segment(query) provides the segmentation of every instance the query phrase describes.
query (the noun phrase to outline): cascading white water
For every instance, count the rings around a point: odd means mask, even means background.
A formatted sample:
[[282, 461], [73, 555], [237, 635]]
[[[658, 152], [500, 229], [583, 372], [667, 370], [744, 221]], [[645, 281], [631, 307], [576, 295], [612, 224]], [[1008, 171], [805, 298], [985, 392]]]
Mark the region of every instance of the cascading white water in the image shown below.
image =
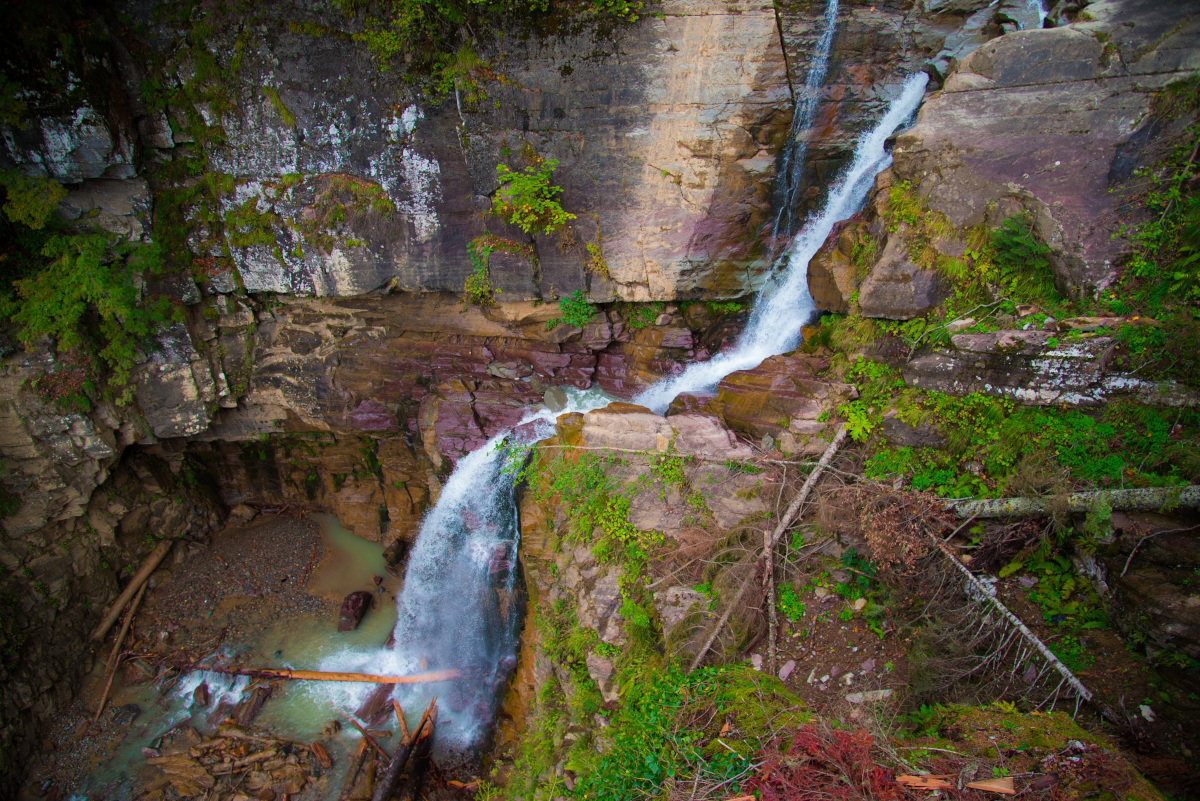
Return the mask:
[[[437, 504], [424, 519], [407, 568], [396, 627], [394, 649], [346, 650], [322, 660], [321, 669], [402, 676], [446, 667], [469, 670], [469, 679], [423, 685], [400, 685], [396, 692], [405, 709], [414, 714], [433, 696], [439, 696], [438, 747], [459, 750], [475, 745], [490, 726], [499, 689], [516, 663], [518, 613], [513, 602], [519, 534], [514, 487], [521, 454], [519, 447], [550, 435], [556, 415], [543, 408], [531, 411], [517, 428], [494, 436], [486, 445], [462, 458], [443, 488]], [[922, 73], [909, 79], [878, 125], [860, 139], [852, 165], [830, 191], [824, 209], [796, 236], [781, 274], [764, 288], [747, 328], [734, 351], [721, 354], [647, 390], [636, 400], [661, 412], [679, 393], [711, 387], [731, 371], [753, 367], [769, 356], [793, 349], [801, 327], [815, 311], [807, 289], [807, 264], [837, 223], [859, 209], [876, 174], [890, 163], [884, 142], [917, 108], [928, 78]], [[370, 685], [319, 682], [307, 692], [323, 694], [337, 709], [355, 709], [372, 689]], [[613, 399], [598, 390], [568, 391], [569, 405], [562, 413], [602, 408]]]
[[790, 351], [798, 344], [801, 327], [812, 319], [815, 310], [806, 279], [808, 263], [824, 243], [835, 225], [860, 209], [877, 174], [891, 164], [891, 156], [885, 150], [886, 139], [914, 113], [922, 98], [929, 76], [919, 73], [908, 79], [881, 121], [859, 139], [852, 164], [831, 188], [822, 211], [808, 222], [794, 239], [781, 275], [772, 277], [760, 294], [746, 329], [733, 349], [704, 362], [694, 363], [679, 375], [656, 384], [639, 395], [634, 401], [661, 413], [680, 394], [711, 389], [725, 376], [734, 371], [752, 368], [770, 356]]
[[[466, 680], [397, 687], [396, 696], [406, 710], [420, 711], [434, 695], [439, 698], [438, 746], [458, 751], [475, 744], [490, 726], [498, 693], [516, 663], [519, 616], [515, 601], [517, 548], [519, 543], [515, 485], [524, 451], [520, 447], [551, 435], [556, 416], [544, 407], [530, 411], [516, 428], [499, 434], [458, 462], [433, 509], [424, 518], [407, 566], [403, 590], [399, 597], [394, 649], [338, 652], [322, 662], [321, 669], [402, 676], [453, 667], [469, 672]], [[614, 399], [597, 390], [567, 390], [568, 405], [561, 413], [602, 408]], [[357, 708], [372, 687], [344, 685], [313, 689], [331, 696], [341, 708]]]
[[787, 144], [782, 155], [780, 171], [780, 205], [773, 224], [771, 241], [775, 242], [779, 236], [790, 235], [792, 231], [796, 189], [800, 186], [809, 140], [805, 132], [813, 125], [819, 105], [819, 93], [825, 79], [838, 13], [838, 0], [827, 0], [824, 18], [824, 28], [817, 42], [804, 87], [800, 96], [796, 98], [794, 113]]
[[1028, 0], [1028, 5], [1031, 10], [1036, 12], [1038, 16], [1038, 29], [1045, 27], [1045, 21], [1048, 15], [1048, 12], [1044, 0]]

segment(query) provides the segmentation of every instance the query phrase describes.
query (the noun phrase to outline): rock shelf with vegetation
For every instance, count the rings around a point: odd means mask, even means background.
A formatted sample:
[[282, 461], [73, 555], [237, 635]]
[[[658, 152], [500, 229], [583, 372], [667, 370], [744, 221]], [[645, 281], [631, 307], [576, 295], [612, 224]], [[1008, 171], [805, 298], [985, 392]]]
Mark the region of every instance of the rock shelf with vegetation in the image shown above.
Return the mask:
[[[520, 650], [479, 749], [450, 755], [418, 737], [400, 798], [746, 799], [1091, 798], [1190, 798], [1200, 793], [1200, 490], [1200, 7], [1148, 0], [932, 1], [341, 0], [337, 2], [74, 2], [4, 5], [0, 124], [0, 794], [15, 798], [298, 799], [369, 797], [405, 736], [385, 694], [302, 721], [288, 680], [196, 680], [195, 664], [240, 655], [247, 666], [316, 668], [317, 641], [383, 646], [419, 530], [459, 464], [538, 407], [560, 412], [549, 436], [514, 450], [520, 548], [487, 552], [487, 573], [517, 577], [495, 595], [496, 619], [520, 619]], [[805, 270], [817, 310], [796, 348], [674, 399], [662, 415], [635, 404], [640, 391], [734, 348], [796, 231], [778, 220], [809, 216], [912, 73], [931, 79], [916, 120], [896, 134], [861, 211], [837, 225]], [[616, 400], [602, 408], [568, 413], [568, 390], [600, 389]], [[829, 12], [834, 26], [824, 81], [806, 88]], [[350, 593], [363, 628], [337, 634], [338, 602]], [[447, 710], [468, 703], [445, 682]]]

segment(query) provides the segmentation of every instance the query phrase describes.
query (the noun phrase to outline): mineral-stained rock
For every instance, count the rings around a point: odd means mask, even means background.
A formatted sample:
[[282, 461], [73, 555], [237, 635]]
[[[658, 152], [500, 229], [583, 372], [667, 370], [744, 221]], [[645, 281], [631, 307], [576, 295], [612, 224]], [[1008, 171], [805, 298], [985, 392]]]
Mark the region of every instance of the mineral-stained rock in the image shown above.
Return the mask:
[[732, 430], [757, 438], [767, 435], [776, 436], [788, 429], [793, 419], [815, 421], [824, 412], [858, 396], [853, 386], [821, 379], [817, 374], [828, 366], [826, 361], [812, 356], [771, 356], [755, 368], [730, 374], [719, 383], [717, 397], [706, 405], [706, 410], [721, 417]]
[[1038, 235], [1050, 245], [1059, 288], [1072, 291], [1110, 283], [1122, 244], [1113, 234], [1129, 222], [1121, 193], [1108, 190], [1128, 177], [1147, 152], [1145, 146], [1161, 122], [1148, 114], [1153, 91], [1200, 66], [1200, 32], [1189, 4], [1161, 4], [1143, 0], [1104, 0], [1088, 5], [1089, 20], [1060, 28], [1023, 30], [992, 40], [961, 61], [941, 92], [927, 98], [916, 125], [898, 137], [895, 152], [895, 174], [916, 186], [933, 210], [943, 213], [957, 226], [997, 225], [1003, 217], [1023, 209], [1032, 215]]

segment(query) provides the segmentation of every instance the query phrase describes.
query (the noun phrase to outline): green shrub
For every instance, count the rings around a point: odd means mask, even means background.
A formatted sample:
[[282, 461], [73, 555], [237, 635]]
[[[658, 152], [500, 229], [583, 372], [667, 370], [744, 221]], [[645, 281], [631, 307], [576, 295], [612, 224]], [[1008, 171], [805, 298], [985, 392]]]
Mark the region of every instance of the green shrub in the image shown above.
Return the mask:
[[491, 213], [519, 227], [527, 233], [549, 234], [563, 229], [576, 215], [566, 212], [557, 200], [563, 189], [552, 184], [551, 179], [558, 163], [556, 159], [536, 159], [535, 163], [519, 171], [513, 170], [504, 164], [497, 165], [497, 176], [500, 186], [493, 198]]
[[572, 295], [559, 300], [560, 317], [552, 318], [546, 322], [546, 329], [551, 330], [561, 322], [579, 328], [584, 328], [595, 314], [597, 310], [593, 305], [588, 302], [580, 290], [576, 290]]

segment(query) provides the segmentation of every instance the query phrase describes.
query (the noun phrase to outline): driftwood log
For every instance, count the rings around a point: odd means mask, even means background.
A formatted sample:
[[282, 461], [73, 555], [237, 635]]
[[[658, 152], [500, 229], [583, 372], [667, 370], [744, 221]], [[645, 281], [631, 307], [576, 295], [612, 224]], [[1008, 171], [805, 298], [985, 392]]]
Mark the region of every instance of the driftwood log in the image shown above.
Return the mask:
[[242, 675], [260, 678], [374, 683], [379, 684], [401, 684], [434, 683], [464, 677], [464, 671], [457, 669], [449, 669], [399, 677], [369, 674], [285, 669], [281, 668], [233, 668], [204, 665], [195, 665], [192, 670], [208, 671], [232, 675]]
[[97, 642], [101, 641], [120, 615], [121, 612], [153, 572], [172, 547], [173, 540], [162, 540], [145, 561], [113, 604], [106, 612], [101, 622], [90, 634], [90, 639]]
[[[1154, 510], [1178, 508], [1197, 509], [1200, 505], [1200, 486], [1193, 485], [1186, 487], [1109, 490], [1073, 493], [1067, 496], [1067, 511], [1074, 513], [1085, 513], [1098, 501], [1105, 501], [1112, 510]], [[996, 518], [1048, 514], [1056, 510], [1054, 498], [1006, 498], [965, 501], [952, 504], [947, 507], [960, 517]]]
[[145, 588], [144, 583], [136, 595], [126, 614], [110, 655], [106, 670], [105, 685], [94, 717], [93, 722], [98, 720], [103, 711], [122, 655], [120, 649], [132, 623], [133, 618], [144, 594]]
[[419, 722], [408, 738], [402, 740], [393, 755], [384, 776], [378, 783], [372, 796], [372, 801], [387, 801], [393, 794], [400, 779], [409, 757], [415, 750], [414, 746], [421, 740], [425, 732], [431, 731], [436, 724], [437, 713], [436, 698], [434, 698], [422, 716]]

